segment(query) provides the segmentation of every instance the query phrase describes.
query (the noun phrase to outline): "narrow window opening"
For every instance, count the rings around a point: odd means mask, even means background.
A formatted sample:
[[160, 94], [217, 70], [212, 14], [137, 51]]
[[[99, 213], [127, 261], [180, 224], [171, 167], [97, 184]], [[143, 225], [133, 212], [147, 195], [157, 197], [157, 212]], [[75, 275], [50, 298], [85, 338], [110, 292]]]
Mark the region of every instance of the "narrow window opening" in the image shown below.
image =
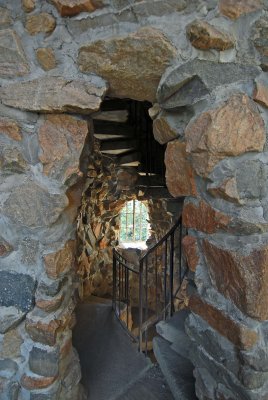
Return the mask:
[[119, 243], [125, 247], [129, 247], [146, 248], [146, 242], [148, 238], [149, 234], [150, 225], [148, 221], [148, 211], [146, 206], [143, 202], [136, 200], [132, 200], [127, 202], [121, 211], [120, 216], [120, 228]]

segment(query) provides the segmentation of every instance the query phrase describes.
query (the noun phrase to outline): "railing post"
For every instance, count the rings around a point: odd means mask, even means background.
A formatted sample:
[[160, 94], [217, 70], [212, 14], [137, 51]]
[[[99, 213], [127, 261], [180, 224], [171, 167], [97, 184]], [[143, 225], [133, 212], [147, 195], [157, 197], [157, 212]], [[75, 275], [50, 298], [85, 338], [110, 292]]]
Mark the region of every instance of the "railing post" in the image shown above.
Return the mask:
[[174, 265], [174, 233], [173, 231], [171, 235], [170, 250], [170, 278], [170, 291], [169, 295], [170, 295], [169, 301], [170, 305], [169, 312], [169, 317], [171, 317], [173, 313], [173, 283]]
[[143, 317], [143, 260], [140, 261], [139, 270], [139, 351], [142, 352], [143, 333], [142, 331]]
[[113, 294], [112, 307], [115, 312], [116, 310], [116, 257], [115, 250], [113, 247]]
[[182, 283], [182, 221], [180, 218], [179, 232], [180, 236], [179, 241], [179, 280], [180, 286]]

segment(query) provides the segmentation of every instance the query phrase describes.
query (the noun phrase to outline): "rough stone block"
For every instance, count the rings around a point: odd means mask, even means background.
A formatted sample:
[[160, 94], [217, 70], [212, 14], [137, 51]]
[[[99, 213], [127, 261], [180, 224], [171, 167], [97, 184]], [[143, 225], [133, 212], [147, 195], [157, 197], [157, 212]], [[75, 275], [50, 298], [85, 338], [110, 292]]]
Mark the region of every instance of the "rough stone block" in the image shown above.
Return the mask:
[[186, 257], [187, 262], [189, 269], [194, 273], [199, 262], [200, 258], [197, 240], [195, 237], [188, 235], [184, 237], [182, 241], [182, 245], [183, 251]]
[[36, 3], [35, 5], [36, 1], [37, 0], [22, 0], [22, 6], [24, 11], [28, 13], [33, 11], [35, 9]]
[[54, 253], [49, 254], [44, 257], [44, 262], [46, 271], [49, 278], [53, 279], [57, 279], [63, 274], [69, 271], [74, 266], [76, 250], [76, 241], [70, 240], [65, 244], [64, 248]]
[[42, 68], [46, 71], [48, 71], [55, 68], [57, 63], [56, 60], [54, 52], [52, 48], [38, 48], [36, 51], [36, 56], [38, 61]]
[[242, 349], [249, 349], [253, 347], [257, 342], [259, 338], [258, 333], [254, 330], [250, 329], [244, 325], [240, 322], [233, 319], [222, 311], [204, 301], [196, 295], [190, 297], [189, 303], [189, 307], [193, 313], [197, 314], [222, 335], [239, 348]]
[[33, 308], [34, 302], [34, 296], [35, 288], [36, 284], [34, 279], [29, 275], [22, 274], [13, 272], [4, 271], [0, 271], [0, 305], [7, 307], [14, 306], [19, 310], [23, 312], [28, 312]]
[[30, 35], [35, 35], [40, 33], [49, 34], [55, 29], [56, 25], [56, 21], [54, 17], [50, 14], [43, 12], [43, 13], [32, 15], [27, 17], [25, 27], [27, 31], [28, 31]]
[[14, 31], [9, 29], [0, 30], [0, 77], [5, 78], [9, 78], [26, 75], [30, 72], [30, 69], [24, 53], [20, 39]]
[[215, 49], [221, 51], [234, 47], [235, 42], [231, 35], [225, 32], [203, 20], [196, 20], [192, 22], [187, 26], [187, 35], [189, 39], [193, 46], [199, 49], [206, 50], [211, 49]]
[[190, 162], [187, 158], [186, 149], [186, 144], [177, 140], [168, 143], [165, 154], [166, 176], [166, 181], [169, 192], [175, 197], [190, 196], [195, 196], [197, 192], [194, 177], [194, 172]]
[[63, 193], [53, 194], [49, 193], [47, 189], [30, 180], [26, 180], [23, 185], [14, 188], [2, 208], [2, 213], [15, 222], [28, 227], [34, 227], [49, 226], [56, 222], [59, 216], [68, 204], [67, 198]]
[[21, 141], [22, 138], [19, 125], [18, 124], [16, 121], [8, 118], [0, 118], [0, 134], [3, 135], [4, 135], [13, 140], [17, 141]]
[[[266, 108], [268, 108], [268, 85], [262, 84], [261, 82], [257, 82], [253, 97], [255, 101], [256, 101]], [[267, 33], [268, 31], [268, 26], [267, 28]]]
[[197, 204], [190, 202], [186, 203], [183, 208], [183, 224], [188, 228], [195, 229], [209, 234], [214, 233], [220, 230], [226, 231], [230, 223], [231, 218], [227, 215], [218, 211], [213, 208], [207, 203], [202, 200]]
[[267, 245], [262, 247], [253, 247], [248, 254], [243, 254], [243, 251], [236, 251], [216, 245], [208, 240], [204, 240], [202, 245], [211, 278], [219, 291], [226, 297], [232, 300], [241, 311], [253, 318], [260, 320], [268, 320], [267, 300], [268, 286], [268, 264], [267, 260], [268, 254], [268, 249]]
[[5, 239], [0, 236], [0, 258], [3, 257], [5, 257], [10, 254], [13, 250], [13, 249], [12, 245], [8, 243]]
[[18, 108], [24, 110], [38, 112], [52, 113], [73, 112], [83, 114], [89, 114], [98, 111], [103, 98], [107, 90], [106, 85], [96, 86], [86, 81], [81, 80], [65, 79], [61, 77], [44, 77], [31, 81], [19, 82], [5, 86], [0, 89], [0, 98], [3, 103], [11, 107]]
[[12, 18], [11, 18], [9, 10], [3, 7], [0, 7], [0, 28], [6, 27], [12, 24]]
[[59, 367], [59, 353], [56, 349], [52, 351], [47, 351], [43, 349], [34, 346], [30, 352], [29, 359], [29, 366], [30, 370], [36, 374], [47, 377], [53, 377], [58, 375]]
[[39, 140], [41, 151], [39, 158], [44, 167], [43, 171], [45, 175], [47, 175], [56, 179], [61, 179], [64, 183], [73, 175], [78, 175], [80, 171], [79, 168], [80, 157], [88, 132], [88, 126], [87, 121], [80, 120], [68, 115], [58, 115], [50, 115], [46, 117], [44, 123], [40, 126], [39, 133]]
[[220, 12], [225, 16], [226, 16], [234, 20], [245, 14], [247, 14], [251, 12], [254, 12], [262, 8], [262, 4], [260, 0], [220, 0], [219, 5]]
[[259, 52], [260, 54], [261, 60], [260, 58], [261, 67], [264, 71], [268, 71], [268, 43], [267, 39], [268, 31], [268, 22], [267, 15], [263, 16], [255, 23], [252, 34], [252, 39], [255, 46]]
[[94, 72], [108, 81], [110, 86], [109, 91], [109, 95], [117, 97], [125, 97], [137, 100], [143, 100], [154, 101], [157, 87], [162, 74], [175, 55], [176, 50], [160, 30], [149, 27], [145, 27], [136, 32], [127, 36], [120, 36], [99, 40], [95, 42], [81, 47], [79, 51], [78, 63], [81, 71], [90, 73]]
[[258, 111], [254, 102], [245, 95], [241, 94], [231, 96], [226, 103], [215, 109], [203, 113], [187, 126], [185, 134], [186, 140], [186, 151], [191, 154], [195, 171], [201, 176], [207, 176], [218, 162], [226, 157], [235, 156], [248, 152], [257, 151], [262, 151], [265, 143], [265, 132], [264, 123]]
[[247, 81], [254, 78], [259, 75], [260, 69], [254, 66], [250, 66], [231, 63], [226, 63], [222, 64], [217, 62], [195, 59], [180, 65], [178, 65], [168, 70], [162, 77], [157, 90], [157, 99], [162, 108], [169, 110], [173, 109], [177, 110], [181, 107], [186, 106], [190, 106], [205, 98], [211, 91], [219, 87], [231, 84], [237, 82]]
[[99, 8], [100, 8], [104, 5], [103, 4], [102, 0], [52, 0], [62, 17], [70, 17], [78, 14], [82, 12], [92, 12]]

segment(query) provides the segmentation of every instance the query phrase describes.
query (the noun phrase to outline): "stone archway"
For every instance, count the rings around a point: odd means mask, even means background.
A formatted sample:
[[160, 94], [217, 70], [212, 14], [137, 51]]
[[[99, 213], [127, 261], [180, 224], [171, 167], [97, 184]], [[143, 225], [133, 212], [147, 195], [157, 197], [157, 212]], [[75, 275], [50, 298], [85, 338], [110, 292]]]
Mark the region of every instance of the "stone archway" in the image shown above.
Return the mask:
[[[65, 22], [49, 4], [39, 5], [36, 14], [28, 16], [25, 27], [13, 24], [16, 17], [10, 10], [1, 10], [4, 27], [0, 33], [6, 44], [0, 58], [1, 136], [1, 219], [0, 268], [1, 302], [1, 361], [3, 370], [8, 371], [10, 379], [2, 378], [3, 394], [26, 399], [37, 399], [40, 394], [49, 399], [66, 398], [68, 390], [74, 398], [79, 396], [80, 364], [71, 346], [75, 284], [75, 249], [74, 238], [77, 209], [81, 203], [81, 191], [83, 180], [79, 171], [79, 160], [89, 129], [88, 116], [98, 109], [105, 93], [155, 102], [156, 98], [160, 106], [155, 116], [155, 134], [160, 142], [168, 142], [167, 161], [167, 183], [173, 196], [187, 196], [184, 212], [184, 222], [191, 234], [184, 244], [191, 268], [195, 273], [196, 292], [188, 301], [192, 314], [187, 323], [187, 331], [193, 342], [193, 351], [190, 356], [195, 366], [196, 389], [199, 399], [265, 399], [267, 395], [267, 301], [266, 286], [267, 264], [267, 145], [267, 78], [260, 68], [267, 70], [266, 50], [264, 38], [267, 21], [267, 10], [258, 2], [222, 1], [196, 11], [184, 2], [174, 12], [157, 6], [160, 27], [139, 28], [140, 21], [134, 34], [122, 28], [121, 35], [105, 37], [85, 45], [87, 27], [92, 21], [72, 20]], [[64, 77], [65, 69], [44, 73], [31, 57], [34, 40], [41, 46], [42, 40], [54, 30], [57, 22], [68, 25], [69, 36], [81, 29], [83, 37], [77, 62], [70, 64], [71, 75]], [[179, 38], [167, 27], [170, 14], [185, 29]], [[54, 51], [64, 58], [69, 49], [74, 55], [74, 49], [66, 39], [63, 49], [59, 45]], [[136, 19], [141, 7], [152, 6], [150, 0], [134, 5]], [[123, 23], [124, 13], [114, 11], [119, 23]], [[103, 77], [87, 76], [83, 73], [95, 73]], [[24, 21], [23, 10], [17, 12]], [[24, 10], [33, 12], [34, 6]], [[60, 41], [57, 30], [54, 37]], [[10, 84], [9, 77], [17, 81]], [[241, 27], [246, 26], [247, 36]]]

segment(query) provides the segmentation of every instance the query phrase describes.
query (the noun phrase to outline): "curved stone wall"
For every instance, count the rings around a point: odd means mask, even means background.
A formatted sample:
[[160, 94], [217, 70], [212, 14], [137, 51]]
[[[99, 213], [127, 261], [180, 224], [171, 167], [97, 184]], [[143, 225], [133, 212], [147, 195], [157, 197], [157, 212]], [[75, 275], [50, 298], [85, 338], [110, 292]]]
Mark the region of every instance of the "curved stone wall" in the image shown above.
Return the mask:
[[0, 397], [4, 399], [34, 400], [80, 398], [80, 369], [78, 358], [71, 344], [71, 331], [74, 324], [76, 259], [75, 252], [76, 220], [85, 181], [84, 166], [88, 157], [88, 135], [92, 135], [90, 114], [98, 110], [105, 95], [130, 98], [158, 103], [154, 108], [154, 134], [159, 143], [168, 143], [166, 157], [168, 187], [174, 196], [187, 196], [183, 216], [190, 235], [184, 244], [195, 278], [196, 289], [191, 295], [189, 303], [192, 313], [187, 322], [187, 331], [193, 342], [191, 357], [195, 366], [196, 390], [199, 400], [257, 400], [266, 399], [268, 393], [267, 318], [267, 254], [268, 234], [267, 193], [268, 49], [267, 45], [268, 5], [266, 0], [141, 0], [98, 0], [0, 1], [0, 292]]

